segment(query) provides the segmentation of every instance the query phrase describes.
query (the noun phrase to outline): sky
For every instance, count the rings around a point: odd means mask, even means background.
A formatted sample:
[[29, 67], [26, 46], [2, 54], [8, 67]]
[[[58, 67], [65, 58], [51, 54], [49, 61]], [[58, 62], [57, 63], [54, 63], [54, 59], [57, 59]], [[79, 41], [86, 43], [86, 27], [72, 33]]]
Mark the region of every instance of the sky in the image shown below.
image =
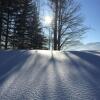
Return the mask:
[[[80, 13], [81, 11], [83, 18], [84, 16], [84, 25], [85, 25], [90, 28], [87, 32], [83, 37], [84, 37], [82, 41], [82, 43], [87, 44], [87, 43], [96, 42], [100, 42], [100, 0], [77, 0], [80, 2], [81, 6], [81, 10]], [[43, 6], [43, 11], [45, 11], [41, 13], [44, 13], [45, 16], [48, 15], [50, 16], [51, 14], [48, 8]], [[44, 5], [46, 5], [47, 1], [46, 3], [47, 0], [43, 0], [42, 3]]]
[[89, 29], [87, 33], [86, 33], [82, 42], [86, 44], [86, 43], [95, 42], [100, 42], [100, 0], [80, 0], [81, 6], [81, 12], [83, 15], [85, 19], [85, 20], [84, 24], [89, 27], [90, 27], [90, 31]]

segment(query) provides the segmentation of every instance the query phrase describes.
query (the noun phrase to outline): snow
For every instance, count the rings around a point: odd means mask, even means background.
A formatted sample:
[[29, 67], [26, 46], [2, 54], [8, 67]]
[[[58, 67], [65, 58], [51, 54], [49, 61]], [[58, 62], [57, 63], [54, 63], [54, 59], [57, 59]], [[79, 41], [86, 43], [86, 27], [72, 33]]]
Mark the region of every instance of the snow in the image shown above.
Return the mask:
[[70, 47], [69, 48], [68, 50], [79, 51], [85, 50], [92, 51], [90, 50], [95, 51], [93, 50], [98, 51], [100, 51], [100, 42], [95, 42], [91, 43], [83, 44], [82, 43], [78, 45]]
[[100, 100], [100, 51], [75, 51], [63, 52], [57, 51], [27, 50], [18, 50], [14, 51], [8, 50], [10, 51], [0, 51], [0, 100]]

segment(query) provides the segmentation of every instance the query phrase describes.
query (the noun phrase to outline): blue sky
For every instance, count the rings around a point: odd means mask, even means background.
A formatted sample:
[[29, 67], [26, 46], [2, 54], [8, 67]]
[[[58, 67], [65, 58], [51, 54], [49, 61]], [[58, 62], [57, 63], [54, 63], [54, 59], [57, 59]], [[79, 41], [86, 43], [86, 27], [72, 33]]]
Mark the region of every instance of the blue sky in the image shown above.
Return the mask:
[[[91, 28], [92, 29], [88, 30], [86, 34], [85, 33], [83, 40], [81, 41], [85, 44], [92, 42], [100, 42], [100, 0], [77, 0], [80, 2], [81, 6], [81, 11], [79, 11], [83, 14], [82, 15], [84, 18], [85, 19], [84, 22], [85, 25]], [[45, 7], [43, 6], [44, 15], [47, 16], [45, 15], [50, 15], [51, 14], [48, 8], [47, 9], [45, 5]], [[48, 0], [43, 0], [42, 3], [42, 5], [44, 5], [48, 2], [45, 2]]]
[[83, 43], [98, 42], [100, 42], [100, 0], [80, 0], [81, 6], [82, 4], [81, 11], [82, 13], [85, 18], [85, 20], [84, 24], [90, 27], [92, 28], [86, 33], [84, 37], [85, 37], [83, 41]]

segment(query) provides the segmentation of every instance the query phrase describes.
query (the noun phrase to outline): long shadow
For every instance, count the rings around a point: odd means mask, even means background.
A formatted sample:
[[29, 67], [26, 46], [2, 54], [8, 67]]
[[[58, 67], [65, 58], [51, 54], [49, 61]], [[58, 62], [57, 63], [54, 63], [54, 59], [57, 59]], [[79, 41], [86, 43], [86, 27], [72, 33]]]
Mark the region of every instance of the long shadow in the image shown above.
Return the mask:
[[[54, 61], [53, 54], [52, 52], [50, 52], [51, 53], [51, 57], [45, 66], [43, 67], [43, 69], [41, 70], [42, 74], [39, 73], [38, 77], [40, 78], [40, 75], [42, 77], [43, 75], [46, 75], [44, 77], [45, 77], [43, 82], [44, 82], [44, 85], [42, 91], [41, 91], [41, 96], [40, 96], [41, 100], [51, 100], [54, 97], [51, 97], [50, 93], [51, 94], [50, 91], [48, 90], [48, 88], [52, 88], [48, 85], [49, 83], [48, 82], [49, 79], [48, 79], [48, 71], [47, 70], [49, 67], [53, 67], [49, 65], [52, 65], [53, 62]], [[52, 96], [54, 96], [52, 95]], [[51, 77], [51, 76], [50, 76]]]
[[[48, 67], [51, 63], [52, 62], [52, 58], [50, 59], [46, 56], [41, 55], [37, 53], [32, 56], [35, 56], [31, 58], [33, 59], [29, 59], [33, 61], [32, 62], [31, 65], [30, 65], [26, 67], [30, 67], [26, 70], [24, 71], [26, 72], [21, 73], [23, 74], [19, 73], [21, 74], [15, 79], [17, 83], [19, 84], [21, 84], [19, 85], [23, 87], [18, 87], [18, 89], [21, 88], [21, 89], [26, 88], [26, 90], [31, 91], [29, 94], [31, 95], [32, 92], [37, 91], [38, 94], [40, 88], [39, 87], [42, 83], [43, 85], [43, 81], [46, 75], [46, 72]], [[28, 96], [24, 94], [27, 94], [27, 91], [22, 91], [24, 92], [20, 95], [19, 95], [18, 99], [21, 98], [22, 98], [22, 96], [26, 97]], [[15, 86], [13, 85], [17, 85], [13, 83], [15, 82], [13, 82], [11, 87]], [[21, 83], [18, 83], [19, 81], [18, 81], [18, 77], [19, 77], [20, 82]], [[34, 99], [37, 95], [33, 95], [33, 97]], [[9, 92], [10, 87], [7, 92], [8, 94]], [[20, 78], [21, 78], [22, 77], [23, 78], [21, 81]], [[34, 89], [38, 88], [37, 89], [37, 90]], [[40, 94], [39, 95], [41, 95], [41, 91]], [[32, 61], [30, 61], [28, 61], [30, 62]]]
[[69, 52], [75, 55], [88, 62], [92, 64], [97, 68], [99, 68], [100, 64], [100, 56], [98, 56], [88, 52], [81, 52], [77, 51], [79, 52], [75, 51], [71, 51], [73, 52]]
[[12, 74], [16, 72], [22, 68], [23, 64], [25, 64], [25, 63], [27, 60], [31, 55], [30, 53], [24, 50], [23, 51], [19, 50], [20, 51], [15, 50], [17, 51], [0, 51], [0, 86], [4, 81], [5, 79], [6, 81], [6, 77], [7, 78]]
[[[94, 77], [95, 78], [99, 79], [100, 71], [100, 56], [98, 56], [92, 53], [86, 52], [69, 52], [79, 57], [81, 61], [82, 60], [85, 61], [91, 65], [92, 66], [87, 65], [83, 63], [84, 67], [82, 68], [85, 68], [88, 72], [89, 70], [89, 74], [90, 72]], [[92, 70], [92, 68], [93, 68], [93, 69]]]
[[[43, 85], [43, 82], [46, 80], [44, 80], [46, 76], [47, 69], [51, 63], [52, 62], [52, 58], [48, 58], [48, 56], [42, 55], [37, 53], [37, 54], [34, 55], [34, 59], [32, 61], [31, 65], [29, 65], [29, 68], [25, 71], [23, 75], [21, 73], [21, 75], [23, 78], [23, 80], [20, 80], [23, 85], [21, 85], [23, 86], [19, 88], [26, 88], [26, 90], [29, 90], [32, 91], [29, 93], [31, 96], [31, 92], [32, 92], [37, 91], [38, 94], [40, 88], [41, 89], [40, 87], [39, 89], [40, 85]], [[26, 91], [22, 93], [24, 93], [25, 94], [21, 94], [20, 97], [21, 99], [21, 95], [25, 95], [23, 96], [26, 97], [25, 92], [28, 92]], [[42, 95], [42, 100], [46, 100], [44, 98], [46, 97]], [[37, 95], [33, 95], [33, 98], [36, 98]], [[41, 95], [41, 91], [40, 94], [38, 95]], [[44, 89], [43, 93], [45, 91]], [[20, 78], [20, 75], [19, 76]]]
[[[60, 67], [64, 66], [63, 65], [63, 63], [61, 64], [61, 62], [60, 62], [56, 59], [55, 59], [53, 54], [52, 53], [52, 57], [50, 61], [50, 64], [52, 64], [55, 75], [56, 76], [55, 81], [55, 88], [54, 86], [55, 92], [53, 93], [51, 93], [47, 90], [48, 86], [44, 87], [42, 93], [41, 100], [52, 100], [52, 96], [54, 100], [70, 100], [71, 97], [69, 97], [72, 96], [72, 98], [74, 98], [74, 93], [73, 95], [73, 97], [72, 94], [71, 95], [72, 91], [74, 91], [75, 93], [75, 90], [78, 91], [76, 90], [80, 87], [79, 91], [78, 92], [81, 90], [83, 90], [82, 92], [85, 92], [85, 90], [88, 94], [90, 92], [93, 92], [94, 91], [95, 93], [94, 92], [95, 98], [97, 100], [99, 100], [100, 98], [99, 93], [100, 95], [100, 89], [98, 87], [98, 85], [97, 85], [94, 77], [92, 77], [92, 81], [89, 77], [91, 77], [86, 75], [88, 74], [85, 73], [84, 73], [83, 69], [87, 71], [87, 73], [89, 73], [91, 76], [92, 72], [92, 69], [90, 68], [91, 66], [86, 65], [82, 62], [80, 61], [76, 61], [78, 60], [72, 57], [71, 56], [69, 53], [65, 53], [66, 57], [70, 59], [70, 61], [69, 66], [68, 63], [67, 61], [66, 64], [66, 70], [67, 70], [68, 65], [70, 69], [71, 70], [70, 73], [71, 76], [75, 78], [74, 76], [76, 75], [74, 73], [73, 75], [73, 69], [76, 69], [78, 74], [78, 76], [76, 79], [72, 79], [71, 80], [72, 83], [71, 84], [67, 83], [69, 84], [68, 86], [64, 86], [68, 84], [66, 83], [66, 84], [63, 83], [61, 79], [60, 73], [58, 72], [58, 68]], [[84, 93], [83, 94], [81, 93], [78, 93], [81, 94], [81, 96], [79, 95], [79, 97], [75, 97], [78, 98], [82, 97], [80, 98], [83, 100], [85, 98], [87, 98], [87, 97], [85, 97], [89, 94], [86, 95], [83, 95], [86, 94], [86, 93]], [[93, 91], [90, 91], [90, 88], [88, 87], [92, 87], [92, 89], [95, 89]], [[89, 86], [85, 85], [89, 82], [91, 84], [87, 84], [91, 86]], [[45, 79], [46, 82], [48, 80], [46, 76], [45, 75], [46, 79], [45, 77], [46, 81]], [[88, 98], [92, 98], [92, 95], [88, 95], [91, 97], [89, 97]], [[42, 73], [45, 73], [44, 68]], [[47, 68], [46, 66], [48, 66], [49, 63], [46, 64], [48, 65], [44, 66]], [[78, 87], [79, 83], [81, 83], [80, 86], [79, 86]], [[88, 63], [92, 62], [91, 61], [91, 58], [90, 61]], [[83, 80], [83, 84], [81, 81]], [[85, 84], [84, 82], [85, 80], [86, 82]], [[39, 78], [41, 74], [42, 75], [41, 73], [39, 76]], [[77, 79], [78, 77], [79, 77], [79, 79]], [[76, 80], [75, 81], [75, 82], [72, 81]], [[71, 51], [70, 53], [72, 54]], [[93, 65], [95, 64], [94, 62]], [[69, 88], [67, 87], [70, 86]], [[88, 89], [83, 89], [86, 88]], [[94, 54], [93, 56], [95, 56]], [[62, 65], [62, 66], [59, 66], [61, 65]], [[77, 84], [78, 82], [78, 86]], [[71, 89], [75, 89], [73, 90]], [[81, 98], [84, 97], [83, 98], [83, 99]], [[80, 58], [81, 60], [81, 57]], [[89, 91], [88, 90], [89, 88]]]
[[[100, 89], [98, 84], [100, 80], [99, 78], [98, 82], [95, 78], [97, 77], [98, 79], [100, 74], [99, 71], [97, 73], [95, 72], [94, 71], [91, 67], [91, 66], [84, 64], [84, 61], [88, 61], [86, 62], [93, 64], [91, 65], [96, 66], [97, 70], [99, 69], [98, 66], [99, 68], [99, 63], [93, 62], [92, 58], [90, 57], [95, 57], [96, 61], [100, 61], [99, 60], [100, 57], [92, 54], [93, 55], [86, 53], [81, 54], [81, 52], [74, 52], [78, 54], [78, 56], [80, 59], [76, 59], [72, 57], [71, 56], [69, 53], [65, 53], [66, 57], [70, 59], [69, 66], [67, 60], [66, 62], [66, 68], [65, 73], [68, 67], [70, 70], [70, 74], [73, 78], [70, 79], [71, 82], [71, 84], [69, 84], [70, 82], [69, 82], [65, 84], [62, 82], [60, 74], [58, 71], [59, 66], [60, 67], [64, 67], [63, 66], [63, 63], [59, 62], [59, 60], [55, 59], [54, 55], [52, 53], [52, 57], [50, 63], [51, 64], [52, 64], [54, 72], [56, 77], [55, 79], [55, 83], [54, 83], [55, 85], [54, 90], [55, 88], [55, 92], [53, 93], [48, 92], [47, 88], [48, 86], [43, 88], [42, 95], [42, 100], [52, 100], [51, 96], [52, 97], [55, 99], [53, 100], [57, 100], [70, 100], [70, 99], [72, 95], [72, 98], [77, 98], [79, 100], [79, 98], [86, 100], [84, 98], [92, 98], [92, 96], [95, 96], [94, 98], [97, 100], [99, 100], [100, 98], [99, 93], [100, 95]], [[74, 93], [76, 92], [74, 91], [82, 92], [84, 93], [78, 93], [81, 94], [82, 95], [77, 95], [77, 92], [75, 95], [80, 96], [78, 97], [74, 97]], [[76, 79], [76, 77], [74, 72], [73, 74], [74, 69], [78, 70], [77, 71], [77, 72], [78, 75]], [[70, 52], [71, 54], [75, 56], [76, 55], [77, 57], [77, 55], [72, 52]], [[91, 95], [89, 95], [91, 97], [86, 97], [88, 96], [89, 92], [90, 92]], [[92, 93], [93, 91], [94, 95], [92, 95], [91, 91]], [[87, 92], [88, 94], [86, 95], [87, 94], [83, 92]], [[49, 80], [47, 79], [47, 77], [45, 81]], [[89, 56], [89, 58], [86, 57]], [[85, 69], [86, 73], [84, 71]], [[67, 85], [69, 86], [64, 86]], [[83, 60], [82, 58], [83, 56]], [[61, 64], [62, 66], [60, 66]], [[73, 79], [74, 77], [75, 79]], [[72, 94], [72, 90], [73, 92]], [[89, 100], [91, 99], [87, 99]], [[86, 74], [87, 73], [89, 74]], [[67, 82], [67, 79], [66, 80]], [[79, 85], [81, 86], [78, 86]], [[78, 78], [77, 80], [78, 77], [79, 79]]]
[[[66, 87], [63, 83], [62, 81], [59, 73], [58, 70], [59, 67], [63, 67], [62, 66], [58, 66], [56, 65], [60, 63], [60, 64], [62, 63], [58, 61], [60, 60], [57, 60], [54, 56], [52, 51], [52, 57], [50, 61], [50, 64], [53, 66], [51, 66], [53, 69], [52, 68], [54, 76], [49, 76], [52, 77], [53, 77], [54, 81], [53, 79], [54, 83], [50, 83], [53, 84], [54, 86], [54, 88], [52, 88], [52, 85], [51, 86], [47, 85], [48, 86], [43, 88], [45, 89], [42, 91], [42, 100], [67, 100], [68, 99], [69, 100], [70, 98], [70, 90], [68, 88], [64, 88]], [[51, 91], [48, 91], [48, 87], [49, 88], [53, 89]], [[47, 76], [45, 81], [49, 80], [48, 79]]]
[[[49, 58], [49, 59], [45, 65], [43, 66], [42, 67], [39, 71], [37, 75], [34, 80], [37, 80], [36, 84], [37, 83], [38, 83], [42, 82], [40, 81], [43, 80], [43, 83], [42, 84], [46, 85], [41, 88], [43, 88], [40, 95], [41, 100], [51, 100], [49, 95], [51, 95], [47, 93], [49, 92], [48, 89], [48, 85], [47, 80], [48, 82], [48, 78], [47, 75], [48, 77], [48, 72], [47, 71], [48, 67], [52, 64], [53, 60], [53, 55], [51, 52], [51, 58]], [[47, 60], [46, 56], [45, 58], [44, 56], [45, 60]], [[44, 81], [43, 79], [44, 76]], [[43, 63], [43, 62], [42, 61], [42, 63]], [[41, 64], [40, 65], [41, 67]], [[39, 84], [37, 84], [37, 85], [38, 85]]]
[[[58, 61], [54, 59], [53, 61], [53, 65], [54, 71], [56, 75], [56, 83], [55, 81], [56, 85], [56, 88], [55, 86], [56, 92], [56, 96], [57, 94], [56, 100], [69, 100], [71, 95], [70, 93], [70, 89], [66, 86], [65, 85], [62, 80], [59, 72], [58, 71], [59, 67], [63, 67], [64, 66], [57, 66], [59, 63], [59, 61]], [[57, 65], [57, 63], [58, 63], [58, 64]], [[60, 64], [61, 64], [62, 63], [60, 63]], [[64, 68], [62, 68], [62, 69], [63, 69]], [[66, 69], [67, 69], [67, 68], [66, 67]], [[66, 75], [67, 75], [67, 74], [66, 73]]]
[[[48, 71], [48, 67], [50, 67], [51, 63], [52, 65], [53, 60], [52, 56], [51, 58], [46, 57], [48, 56], [45, 56], [41, 55], [43, 56], [37, 55], [37, 58], [34, 60], [37, 61], [38, 59], [38, 63], [34, 63], [33, 67], [34, 65], [36, 68], [35, 70], [32, 66], [31, 69], [31, 70], [34, 76], [32, 77], [34, 77], [32, 81], [32, 85], [31, 83], [32, 86], [30, 86], [29, 85], [29, 89], [32, 87], [33, 87], [33, 91], [32, 89], [33, 92], [36, 87], [37, 89], [37, 94], [39, 91], [39, 93], [38, 97], [42, 99], [40, 100], [49, 100], [50, 99], [49, 96], [47, 89], [48, 88], [44, 85], [47, 83], [48, 77], [47, 79], [48, 74], [47, 69]], [[34, 96], [33, 97], [33, 98], [37, 98], [37, 95], [36, 95]], [[42, 62], [43, 64], [45, 60], [46, 63], [42, 65]], [[41, 89], [40, 93], [39, 90], [39, 89]], [[30, 72], [30, 69], [29, 70]]]
[[[44, 84], [42, 88], [43, 88], [41, 92], [40, 98], [42, 99], [40, 100], [49, 100], [50, 99], [51, 100], [49, 94], [48, 87], [47, 83], [48, 85], [47, 81], [48, 81], [47, 75], [48, 77], [48, 73], [47, 70], [50, 64], [51, 66], [52, 62], [53, 59], [51, 58], [47, 63], [40, 71], [39, 73], [35, 79], [35, 80], [38, 79], [36, 83], [38, 83], [42, 81], [43, 80], [43, 84]], [[45, 79], [43, 79], [43, 78], [44, 78]], [[46, 85], [47, 85], [47, 86], [46, 87]]]
[[[78, 71], [79, 75], [83, 77], [82, 79], [85, 80], [90, 83], [90, 86], [94, 89], [96, 98], [96, 100], [99, 100], [100, 98], [99, 93], [100, 95], [100, 85], [99, 87], [100, 81], [100, 56], [95, 55], [88, 52], [82, 52], [76, 51], [72, 51], [68, 53], [65, 53], [65, 55], [69, 58], [71, 63], [70, 62], [70, 66], [73, 66], [74, 69], [74, 66], [77, 71]], [[75, 57], [79, 57], [79, 59], [72, 58], [74, 57], [72, 55], [77, 56]], [[85, 64], [84, 61], [90, 64], [90, 65]], [[94, 67], [93, 69], [91, 68]], [[71, 55], [69, 54], [73, 54]]]
[[[27, 74], [24, 78], [25, 78], [24, 80], [28, 79], [27, 80], [26, 85], [30, 85], [29, 86], [25, 86], [27, 89], [31, 91], [30, 94], [31, 96], [31, 92], [34, 91], [35, 88], [38, 88], [35, 91], [36, 95], [34, 93], [33, 98], [34, 100], [35, 96], [41, 96], [39, 98], [39, 99], [44, 100], [52, 100], [49, 95], [54, 96], [54, 100], [70, 100], [70, 98], [71, 92], [69, 88], [65, 86], [66, 85], [62, 82], [61, 77], [58, 71], [58, 67], [63, 67], [58, 65], [62, 63], [60, 62], [54, 57], [53, 52], [50, 60], [47, 56], [42, 56], [36, 53], [36, 54], [32, 55], [34, 56], [34, 60], [32, 60], [32, 65], [30, 65], [28, 69], [25, 71], [24, 75]], [[80, 58], [79, 61], [76, 60], [78, 59], [73, 58], [69, 53], [65, 53], [66, 57], [68, 57], [70, 60], [69, 67], [70, 65], [70, 71], [72, 68], [72, 72], [74, 67], [76, 67], [75, 68], [81, 77], [82, 75], [83, 80], [90, 82], [90, 85], [96, 90], [95, 95], [97, 96], [96, 99], [97, 100], [99, 100], [100, 98], [99, 93], [100, 95], [100, 89], [98, 87], [98, 81], [100, 82], [100, 80], [97, 81], [96, 81], [95, 77], [100, 77], [96, 75], [100, 75], [98, 66], [99, 68], [99, 63], [93, 62], [92, 57], [93, 57], [99, 61], [100, 57], [92, 54], [92, 55], [88, 53], [80, 52], [69, 52], [73, 55], [75, 55], [79, 57]], [[7, 62], [11, 62], [13, 61], [10, 68], [9, 67], [7, 72], [5, 68], [4, 70], [5, 70], [1, 76], [5, 75], [5, 77], [3, 79], [9, 77], [9, 75], [19, 70], [31, 55], [28, 52], [24, 51], [22, 52], [24, 53], [20, 52], [10, 60], [8, 61], [7, 59]], [[48, 79], [48, 75], [47, 71], [48, 67], [50, 67], [53, 66], [53, 70], [56, 77], [55, 80], [55, 93], [51, 94], [49, 94], [49, 91], [47, 91], [48, 84], [46, 87], [45, 85]], [[92, 64], [98, 71], [98, 73], [93, 72], [93, 69], [90, 68], [92, 67], [85, 64], [81, 61], [80, 60], [87, 61], [87, 62]], [[83, 72], [83, 69], [92, 76], [92, 81], [87, 74]], [[21, 95], [23, 95], [25, 97], [27, 93], [27, 91], [25, 91], [19, 96], [21, 99]], [[4, 68], [8, 67], [7, 64], [2, 63], [2, 66], [4, 66]], [[27, 84], [29, 80], [29, 76], [31, 81], [32, 76], [33, 78], [30, 84]], [[42, 89], [40, 87], [40, 85], [43, 85], [42, 90], [38, 90], [38, 89]], [[75, 75], [73, 73], [69, 73], [73, 76]], [[2, 78], [1, 79], [0, 82], [3, 82]], [[66, 65], [68, 65], [68, 62], [66, 62]], [[9, 70], [10, 74], [7, 74]], [[24, 87], [24, 84], [20, 85]], [[1, 71], [3, 67], [1, 69], [1, 65], [0, 64]], [[16, 54], [14, 52], [14, 54], [12, 56]], [[37, 95], [37, 93], [41, 93], [39, 94]], [[9, 59], [11, 57], [10, 55]], [[86, 57], [89, 56], [89, 58]], [[14, 68], [12, 67], [15, 66]], [[16, 59], [17, 57], [17, 61]], [[45, 64], [44, 62], [45, 60]], [[21, 88], [20, 86], [19, 88]], [[19, 98], [18, 100], [20, 100]], [[67, 71], [67, 68], [66, 69]], [[23, 81], [22, 82], [23, 84]], [[65, 87], [67, 88], [64, 88]]]

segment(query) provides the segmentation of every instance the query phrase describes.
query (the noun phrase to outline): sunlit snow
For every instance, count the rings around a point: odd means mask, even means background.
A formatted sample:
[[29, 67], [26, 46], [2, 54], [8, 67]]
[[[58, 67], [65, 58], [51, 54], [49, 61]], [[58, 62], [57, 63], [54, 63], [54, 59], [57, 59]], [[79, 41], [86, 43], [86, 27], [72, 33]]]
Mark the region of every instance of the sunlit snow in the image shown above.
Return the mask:
[[14, 51], [0, 51], [0, 100], [100, 100], [100, 51], [72, 51], [66, 52], [38, 50], [18, 50]]

